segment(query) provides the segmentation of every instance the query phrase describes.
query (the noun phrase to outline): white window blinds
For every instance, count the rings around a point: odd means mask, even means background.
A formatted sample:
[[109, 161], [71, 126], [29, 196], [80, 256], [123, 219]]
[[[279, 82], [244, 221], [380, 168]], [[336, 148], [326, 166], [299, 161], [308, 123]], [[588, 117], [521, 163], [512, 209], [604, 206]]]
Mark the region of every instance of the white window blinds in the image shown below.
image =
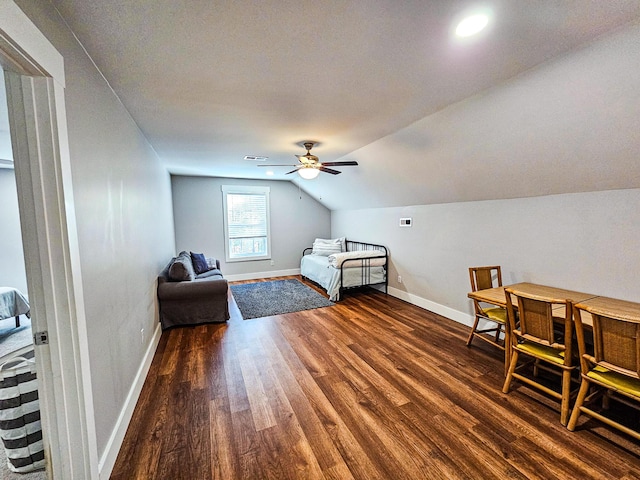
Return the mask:
[[224, 210], [226, 242], [226, 251], [227, 261], [257, 260], [270, 258], [269, 219], [269, 187], [222, 186]]

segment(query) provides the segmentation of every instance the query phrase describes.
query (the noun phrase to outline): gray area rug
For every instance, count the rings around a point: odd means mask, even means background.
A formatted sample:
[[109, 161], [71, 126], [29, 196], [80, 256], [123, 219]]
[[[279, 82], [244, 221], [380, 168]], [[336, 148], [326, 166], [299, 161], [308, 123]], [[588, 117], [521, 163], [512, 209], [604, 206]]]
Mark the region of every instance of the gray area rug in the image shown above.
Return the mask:
[[271, 281], [234, 285], [230, 286], [234, 298], [244, 319], [250, 319], [294, 312], [324, 307], [333, 306], [333, 303], [311, 288], [296, 279]]

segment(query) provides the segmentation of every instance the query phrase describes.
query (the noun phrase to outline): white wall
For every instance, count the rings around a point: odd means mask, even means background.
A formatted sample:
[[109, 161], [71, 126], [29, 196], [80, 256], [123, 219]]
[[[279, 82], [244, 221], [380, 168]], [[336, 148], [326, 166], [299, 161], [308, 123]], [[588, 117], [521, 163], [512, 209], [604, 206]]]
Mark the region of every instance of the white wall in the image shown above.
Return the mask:
[[1, 228], [0, 239], [0, 276], [0, 286], [16, 288], [28, 296], [27, 284], [21, 233], [15, 174], [14, 170], [0, 168], [0, 224]]
[[[0, 64], [0, 159], [11, 160], [13, 159], [13, 155], [9, 128], [8, 111], [5, 84], [4, 74], [2, 66]], [[2, 168], [1, 164], [0, 168]]]
[[[7, 286], [16, 288], [28, 296], [21, 232], [15, 174], [14, 170], [0, 166], [0, 226], [2, 226], [0, 236], [0, 279], [0, 286]], [[0, 66], [0, 159], [13, 159], [9, 129], [3, 69]]]
[[[397, 295], [425, 299], [443, 307], [471, 315], [472, 306], [466, 295], [470, 291], [468, 268], [472, 266], [501, 265], [505, 284], [525, 281], [640, 302], [638, 275], [640, 268], [640, 189], [558, 195], [530, 198], [419, 206], [332, 212], [332, 235], [352, 237], [384, 244], [390, 249], [390, 285]], [[399, 228], [399, 217], [412, 216], [414, 227]], [[402, 275], [403, 284], [397, 282], [397, 275]]]
[[125, 405], [126, 399], [158, 324], [156, 290], [157, 274], [174, 250], [170, 178], [141, 132], [50, 3], [17, 0], [18, 5], [64, 57], [66, 80], [65, 98], [70, 152], [87, 325], [98, 451], [102, 456]]
[[[241, 276], [249, 276], [253, 278], [270, 275], [274, 276], [292, 270], [299, 269], [303, 249], [310, 246], [316, 237], [328, 237], [330, 232], [330, 211], [290, 182], [286, 181], [268, 181], [202, 177], [179, 176], [173, 175], [172, 180], [176, 243], [176, 251], [184, 250], [205, 253], [205, 255], [220, 259], [222, 272], [226, 277]], [[225, 263], [222, 198], [221, 185], [239, 185], [270, 186], [271, 252], [274, 266], [267, 260]]]

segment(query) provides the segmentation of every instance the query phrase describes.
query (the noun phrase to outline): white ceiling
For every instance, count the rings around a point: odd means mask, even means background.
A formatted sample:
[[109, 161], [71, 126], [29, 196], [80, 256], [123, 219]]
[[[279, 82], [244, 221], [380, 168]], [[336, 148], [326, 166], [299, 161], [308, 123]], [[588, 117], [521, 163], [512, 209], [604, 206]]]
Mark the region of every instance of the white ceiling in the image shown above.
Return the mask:
[[[483, 175], [501, 168], [504, 152], [494, 153], [498, 160], [494, 167], [479, 168], [474, 155], [482, 152], [490, 164], [493, 146], [476, 137], [472, 152], [453, 141], [469, 141], [474, 127], [501, 121], [487, 114], [487, 105], [499, 104], [511, 95], [517, 105], [518, 85], [508, 81], [505, 93], [487, 104], [497, 86], [553, 58], [561, 56], [640, 18], [640, 0], [489, 0], [482, 5], [493, 10], [493, 21], [485, 32], [462, 43], [450, 35], [454, 20], [479, 3], [459, 0], [375, 0], [371, 1], [239, 0], [232, 1], [118, 0], [91, 3], [85, 0], [52, 0], [167, 166], [171, 173], [265, 179], [265, 169], [242, 159], [246, 155], [268, 155], [268, 163], [294, 164], [305, 140], [321, 142], [313, 151], [323, 161], [358, 160], [360, 167], [341, 167], [341, 176], [322, 174], [316, 180], [298, 182], [332, 209], [419, 204], [494, 198], [483, 185]], [[482, 100], [472, 100], [461, 115], [454, 105], [481, 92]], [[283, 174], [292, 169], [280, 167], [273, 178], [297, 180]], [[526, 139], [511, 148], [527, 154]], [[493, 128], [493, 143], [504, 137]], [[532, 115], [545, 124], [543, 112]], [[550, 81], [562, 71], [549, 71]], [[471, 177], [460, 178], [460, 171], [470, 172]], [[557, 188], [543, 189], [542, 193], [556, 193]]]

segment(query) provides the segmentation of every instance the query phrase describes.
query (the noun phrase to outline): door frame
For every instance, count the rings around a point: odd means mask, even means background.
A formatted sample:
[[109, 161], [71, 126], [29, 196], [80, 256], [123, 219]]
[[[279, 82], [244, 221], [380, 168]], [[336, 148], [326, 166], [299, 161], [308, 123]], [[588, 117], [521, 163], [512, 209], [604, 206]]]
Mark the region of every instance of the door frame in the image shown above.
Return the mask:
[[89, 360], [88, 341], [75, 214], [64, 94], [65, 82], [63, 57], [12, 0], [3, 0], [0, 4], [0, 61], [5, 69], [5, 75], [20, 217], [33, 327], [34, 331], [47, 331], [49, 344], [36, 346], [37, 372], [39, 383], [40, 406], [48, 477], [59, 479], [99, 479], [98, 457]]

